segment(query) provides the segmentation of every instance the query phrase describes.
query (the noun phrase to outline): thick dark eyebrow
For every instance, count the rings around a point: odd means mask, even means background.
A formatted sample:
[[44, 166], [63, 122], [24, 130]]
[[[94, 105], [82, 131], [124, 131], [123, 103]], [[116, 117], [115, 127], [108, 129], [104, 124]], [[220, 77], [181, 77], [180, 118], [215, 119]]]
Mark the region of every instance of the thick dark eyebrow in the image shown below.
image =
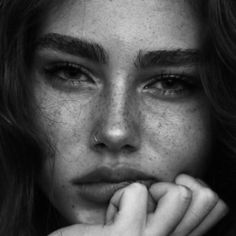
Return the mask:
[[[43, 36], [37, 40], [36, 45], [36, 49], [43, 49], [47, 48], [59, 51], [87, 59], [96, 63], [107, 64], [109, 59], [108, 54], [102, 46], [97, 43], [82, 39], [76, 38], [71, 36], [63, 35], [55, 33], [50, 33]], [[143, 69], [153, 67], [181, 66], [197, 64], [199, 61], [199, 51], [194, 49], [177, 49], [175, 50], [164, 50], [148, 51], [140, 50], [136, 58], [134, 63], [137, 68], [141, 68]]]
[[96, 43], [81, 39], [65, 35], [61, 35], [56, 33], [50, 33], [43, 36], [37, 40], [36, 45], [36, 49], [43, 49], [47, 48], [60, 51], [66, 53], [77, 56], [87, 59], [96, 63], [106, 64], [108, 61], [108, 56], [104, 48], [100, 45]]
[[144, 51], [140, 51], [135, 61], [135, 66], [143, 69], [153, 67], [174, 67], [190, 65], [198, 64], [199, 62], [199, 51], [194, 49], [177, 49], [175, 50], [162, 50], [146, 52]]

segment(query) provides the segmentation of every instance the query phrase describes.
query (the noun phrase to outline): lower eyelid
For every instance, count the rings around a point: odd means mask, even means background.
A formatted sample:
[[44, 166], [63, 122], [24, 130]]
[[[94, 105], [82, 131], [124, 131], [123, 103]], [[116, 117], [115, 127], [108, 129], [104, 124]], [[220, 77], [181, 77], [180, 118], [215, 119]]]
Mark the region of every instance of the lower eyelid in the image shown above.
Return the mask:
[[157, 91], [157, 90], [150, 93], [151, 94], [158, 99], [160, 98], [161, 99], [174, 99], [183, 98], [192, 94], [190, 93], [192, 92], [184, 90], [180, 91], [166, 91], [168, 90], [164, 91], [163, 90], [161, 91]]

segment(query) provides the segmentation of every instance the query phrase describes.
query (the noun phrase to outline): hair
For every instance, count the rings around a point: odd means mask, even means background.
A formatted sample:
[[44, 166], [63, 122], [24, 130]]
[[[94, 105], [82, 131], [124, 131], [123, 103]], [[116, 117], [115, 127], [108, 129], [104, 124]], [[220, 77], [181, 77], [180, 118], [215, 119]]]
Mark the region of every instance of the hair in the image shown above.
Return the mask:
[[41, 160], [44, 155], [45, 143], [42, 138], [39, 138], [40, 134], [34, 123], [34, 113], [32, 112], [35, 108], [34, 97], [32, 91], [31, 81], [26, 77], [30, 72], [30, 64], [33, 56], [29, 53], [33, 50], [35, 40], [39, 31], [45, 15], [50, 5], [48, 0], [11, 0], [11, 1], [1, 1], [0, 18], [0, 119], [0, 180], [1, 193], [0, 198], [1, 202], [0, 207], [0, 235], [19, 236], [36, 235], [33, 222], [34, 217], [36, 192], [38, 194], [35, 183], [36, 176], [40, 168]]
[[236, 198], [236, 67], [235, 69], [236, 61], [236, 2], [232, 0], [208, 0], [205, 4], [205, 14], [207, 23], [206, 32], [206, 38], [202, 50], [202, 64], [204, 65], [201, 74], [202, 83], [206, 94], [210, 102], [214, 124], [213, 130], [215, 138], [214, 148], [210, 167], [211, 169], [206, 177], [209, 185], [218, 193], [229, 206], [230, 213], [222, 224], [222, 229], [220, 229], [212, 235], [235, 235], [236, 211], [235, 196]]
[[[47, 215], [50, 205], [37, 188], [36, 180], [45, 152], [46, 143], [36, 126], [34, 114], [35, 105], [31, 82], [28, 78], [30, 71], [35, 41], [42, 26], [44, 17], [56, 1], [48, 0], [0, 0], [0, 186], [1, 190], [0, 197], [0, 235], [17, 236], [44, 235], [57, 226], [46, 220], [42, 223], [42, 217], [39, 212], [38, 208]], [[227, 235], [225, 230], [234, 218], [236, 211], [234, 200], [236, 192], [236, 95], [235, 87], [236, 43], [236, 3], [232, 0], [202, 0], [198, 6], [206, 22], [206, 35], [202, 49], [202, 60], [203, 68], [201, 72], [202, 83], [206, 94], [210, 101], [214, 123], [214, 134], [216, 138], [215, 150], [212, 157], [213, 161], [206, 180], [227, 203], [232, 211], [226, 222], [218, 229], [214, 235]], [[41, 227], [46, 229], [40, 232]]]

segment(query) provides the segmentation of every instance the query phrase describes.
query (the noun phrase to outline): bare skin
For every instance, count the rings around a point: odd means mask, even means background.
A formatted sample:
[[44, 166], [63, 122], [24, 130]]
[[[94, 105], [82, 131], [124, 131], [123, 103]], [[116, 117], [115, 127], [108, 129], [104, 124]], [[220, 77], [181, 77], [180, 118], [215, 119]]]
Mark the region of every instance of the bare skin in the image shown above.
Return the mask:
[[[75, 235], [88, 236], [98, 235], [105, 236], [116, 236], [121, 235], [128, 236], [132, 235], [137, 236], [202, 236], [213, 226], [227, 214], [228, 210], [225, 204], [210, 188], [191, 177], [186, 175], [181, 175], [176, 178], [175, 183], [163, 183], [154, 184], [149, 190], [144, 186], [138, 183], [131, 184], [127, 187], [116, 192], [112, 198], [108, 207], [105, 225], [96, 225], [92, 226], [80, 224], [61, 229], [48, 236], [77, 236]], [[148, 199], [150, 202], [149, 193], [152, 197], [153, 205], [152, 209], [148, 208]], [[158, 206], [156, 205], [158, 201]]]
[[210, 112], [207, 99], [202, 88], [199, 76], [198, 53], [201, 43], [201, 31], [203, 24], [189, 2], [184, 0], [129, 0], [125, 1], [115, 0], [71, 0], [52, 9], [39, 36], [32, 71], [35, 96], [37, 104], [36, 115], [39, 127], [54, 147], [54, 151], [46, 157], [38, 181], [41, 188], [52, 204], [66, 220], [68, 225], [74, 225], [51, 234], [68, 236], [83, 235], [138, 235], [146, 236], [189, 235], [193, 236], [200, 235], [215, 224], [227, 211], [225, 205], [218, 196], [196, 179], [203, 177], [209, 163], [212, 144]]

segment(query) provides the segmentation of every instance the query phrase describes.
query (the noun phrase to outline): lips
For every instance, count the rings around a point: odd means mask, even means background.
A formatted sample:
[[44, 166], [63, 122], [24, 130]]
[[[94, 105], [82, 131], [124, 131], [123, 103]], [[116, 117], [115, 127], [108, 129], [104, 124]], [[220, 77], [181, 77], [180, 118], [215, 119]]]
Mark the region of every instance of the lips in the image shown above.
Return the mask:
[[101, 167], [79, 178], [71, 180], [72, 184], [76, 186], [78, 190], [78, 194], [84, 199], [96, 203], [104, 204], [109, 202], [114, 193], [120, 189], [125, 187], [130, 184], [134, 182], [138, 182], [145, 185], [149, 188], [152, 183], [157, 182], [156, 178], [150, 175], [145, 174], [145, 173], [135, 169], [122, 167], [123, 168], [117, 168]]

